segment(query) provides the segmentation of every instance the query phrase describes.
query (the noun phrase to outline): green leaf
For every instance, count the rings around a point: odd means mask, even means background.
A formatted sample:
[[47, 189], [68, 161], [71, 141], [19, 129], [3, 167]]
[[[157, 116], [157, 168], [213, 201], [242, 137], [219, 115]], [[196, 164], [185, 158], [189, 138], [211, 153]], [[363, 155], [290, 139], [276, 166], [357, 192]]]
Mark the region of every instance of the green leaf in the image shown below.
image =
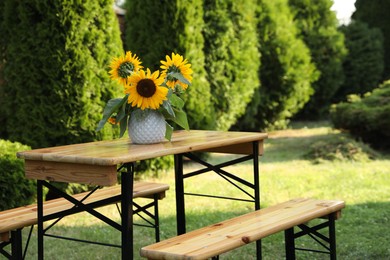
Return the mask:
[[170, 141], [171, 141], [171, 139], [173, 131], [173, 127], [166, 122], [166, 127], [165, 138]]
[[179, 72], [171, 72], [167, 74], [174, 77], [183, 83], [189, 85], [190, 87], [191, 83]]
[[120, 139], [123, 136], [126, 131], [127, 128], [128, 118], [126, 115], [125, 118], [124, 116], [120, 122]]
[[171, 120], [175, 122], [175, 123], [179, 125], [186, 130], [189, 130], [189, 126], [186, 113], [182, 110], [174, 109], [175, 111], [176, 117]]
[[128, 95], [125, 95], [125, 97], [121, 98], [110, 99], [107, 103], [104, 109], [103, 113], [103, 117], [98, 124], [96, 131], [100, 131], [104, 126], [107, 121], [112, 115], [114, 113], [118, 112], [118, 111], [123, 104], [127, 101]]
[[176, 94], [172, 94], [169, 98], [169, 100], [172, 105], [172, 106], [176, 107], [180, 109], [184, 107], [185, 102], [178, 96]]
[[173, 117], [173, 118], [175, 117], [175, 113], [172, 107], [170, 102], [166, 101], [164, 101], [162, 106], [165, 111], [169, 114], [169, 117]]

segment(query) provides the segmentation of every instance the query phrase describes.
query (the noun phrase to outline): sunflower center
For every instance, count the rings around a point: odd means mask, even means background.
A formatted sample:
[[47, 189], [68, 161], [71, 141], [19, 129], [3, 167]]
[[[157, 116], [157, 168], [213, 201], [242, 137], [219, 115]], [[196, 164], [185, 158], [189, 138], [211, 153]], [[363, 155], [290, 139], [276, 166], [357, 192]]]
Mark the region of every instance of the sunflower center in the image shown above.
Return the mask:
[[178, 79], [170, 74], [171, 73], [175, 73], [179, 72], [179, 73], [181, 72], [179, 68], [175, 66], [170, 66], [167, 70], [167, 80], [170, 81], [175, 81]]
[[118, 71], [118, 75], [122, 78], [128, 78], [126, 77], [130, 76], [134, 69], [134, 67], [133, 63], [129, 62], [125, 62], [121, 64], [120, 65]]
[[153, 80], [149, 79], [141, 79], [137, 84], [137, 90], [138, 94], [142, 96], [147, 98], [153, 96], [156, 91], [156, 86]]

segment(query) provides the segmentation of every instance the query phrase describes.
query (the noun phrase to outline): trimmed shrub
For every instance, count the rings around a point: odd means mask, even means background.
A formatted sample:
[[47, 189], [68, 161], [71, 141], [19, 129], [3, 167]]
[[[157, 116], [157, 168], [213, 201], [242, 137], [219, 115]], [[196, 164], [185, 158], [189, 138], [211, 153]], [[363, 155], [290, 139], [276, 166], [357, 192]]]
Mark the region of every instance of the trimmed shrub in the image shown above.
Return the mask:
[[[4, 20], [0, 18], [0, 36], [1, 34], [0, 41], [0, 127], [0, 139], [7, 139], [6, 130], [4, 126], [6, 125], [6, 117], [3, 104], [5, 96], [3, 92], [4, 92], [3, 87], [4, 89], [4, 81], [3, 70], [5, 59], [5, 50], [7, 35], [6, 37], [6, 32], [4, 26]], [[5, 1], [1, 1], [0, 4], [0, 17], [3, 17], [4, 15]]]
[[345, 80], [340, 88], [334, 98], [335, 102], [345, 101], [348, 94], [363, 94], [376, 88], [380, 82], [384, 68], [383, 47], [383, 37], [381, 31], [376, 28], [370, 29], [366, 23], [358, 21], [353, 21], [349, 24], [341, 27], [340, 30], [345, 34], [345, 44], [348, 50], [348, 54], [343, 63], [343, 67], [345, 76]]
[[103, 134], [95, 131], [97, 124], [101, 118], [105, 102], [121, 89], [108, 77], [108, 65], [112, 56], [116, 56], [122, 51], [118, 21], [114, 13], [111, 1], [102, 0], [72, 1], [42, 1], [28, 0], [16, 2], [11, 0], [6, 0], [5, 4], [3, 29], [7, 35], [5, 56], [4, 77], [6, 84], [3, 89], [4, 93], [4, 100], [1, 105], [5, 107], [7, 119], [6, 129], [10, 139], [24, 143], [35, 148], [91, 141], [103, 138], [105, 133], [110, 137], [109, 128]]
[[294, 14], [294, 19], [299, 29], [299, 35], [310, 50], [312, 60], [320, 74], [319, 78], [312, 84], [314, 92], [309, 101], [304, 107], [300, 113], [300, 117], [307, 119], [321, 119], [328, 115], [330, 105], [335, 94], [340, 87], [344, 80], [344, 76], [342, 63], [347, 53], [344, 43], [344, 38], [342, 33], [338, 29], [338, 21], [335, 14], [331, 9], [333, 2], [332, 0], [289, 0], [290, 6]]
[[383, 34], [384, 44], [383, 43], [384, 51], [384, 69], [381, 80], [388, 80], [390, 77], [390, 17], [388, 13], [390, 9], [390, 0], [356, 0], [355, 4], [356, 10], [353, 14], [352, 19], [364, 22], [368, 24], [370, 28], [379, 28]]
[[331, 113], [331, 119], [335, 128], [348, 130], [352, 135], [368, 143], [374, 147], [384, 149], [390, 149], [390, 143], [390, 81], [386, 81], [378, 88], [374, 89], [372, 93], [368, 92], [362, 97], [355, 95], [349, 96], [349, 100], [332, 106]]
[[16, 157], [16, 152], [21, 151], [30, 150], [30, 147], [17, 142], [12, 142], [0, 139], [0, 211], [20, 206], [31, 204], [36, 199], [36, 182], [31, 180], [26, 179], [24, 172], [24, 161]]
[[319, 141], [313, 144], [309, 147], [309, 151], [304, 157], [314, 162], [312, 163], [320, 163], [324, 161], [347, 161], [366, 162], [380, 157], [380, 155], [365, 144], [360, 141], [355, 140], [346, 134], [340, 134], [335, 138], [329, 139], [325, 141]]
[[137, 54], [143, 62], [143, 66], [155, 71], [159, 68], [160, 60], [164, 59], [165, 55], [169, 55], [173, 52], [181, 54], [192, 64], [192, 68], [194, 72], [192, 84], [183, 95], [185, 102], [185, 110], [187, 114], [189, 123], [191, 129], [211, 129], [215, 128], [215, 119], [209, 82], [206, 80], [205, 59], [203, 50], [204, 46], [204, 39], [202, 33], [204, 27], [203, 14], [203, 0], [197, 0], [156, 1], [150, 0], [140, 1], [132, 0], [127, 0], [124, 7], [126, 10], [126, 49], [131, 51]]
[[287, 0], [263, 0], [258, 11], [259, 18], [257, 30], [260, 43], [261, 62], [260, 73], [261, 86], [258, 91], [253, 97], [251, 102], [248, 106], [245, 114], [239, 121], [235, 127], [241, 130], [253, 130], [255, 131], [276, 128], [283, 128], [287, 126], [288, 120], [300, 110], [308, 100], [313, 91], [310, 84], [318, 77], [315, 67], [311, 61], [309, 49], [305, 45], [302, 40], [298, 38], [298, 32], [288, 5]]
[[255, 16], [256, 4], [257, 0], [252, 0], [236, 1], [232, 0], [222, 1], [215, 0], [204, 2], [204, 13], [205, 27], [203, 31], [203, 35], [205, 39], [205, 45], [204, 49], [206, 60], [207, 79], [210, 84], [211, 93], [217, 120], [217, 129], [222, 130], [228, 130], [245, 111], [246, 107], [252, 98], [254, 91], [258, 89], [259, 85], [258, 70], [259, 70], [260, 56], [258, 50], [258, 40], [256, 32], [256, 20]]

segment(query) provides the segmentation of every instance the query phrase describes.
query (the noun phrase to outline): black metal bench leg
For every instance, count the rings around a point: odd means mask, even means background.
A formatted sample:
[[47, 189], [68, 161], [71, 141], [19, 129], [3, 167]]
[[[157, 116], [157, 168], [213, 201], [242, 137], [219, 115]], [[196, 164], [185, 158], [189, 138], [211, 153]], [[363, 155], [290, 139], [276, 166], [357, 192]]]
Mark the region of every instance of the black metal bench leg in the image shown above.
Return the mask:
[[43, 238], [44, 234], [43, 223], [43, 181], [38, 179], [37, 184], [37, 213], [38, 221], [37, 226], [38, 234], [38, 260], [43, 260], [44, 258], [44, 244]]
[[11, 231], [11, 237], [12, 241], [11, 245], [12, 249], [12, 258], [10, 259], [23, 259], [22, 252], [23, 251], [22, 246], [22, 236], [21, 229], [17, 229], [19, 230]]
[[285, 235], [285, 245], [286, 259], [289, 260], [295, 260], [295, 243], [294, 232], [294, 228], [291, 228], [284, 231]]
[[330, 214], [329, 217], [329, 243], [330, 259], [332, 260], [336, 260], [336, 241], [335, 222], [335, 214]]
[[156, 194], [154, 194], [154, 214], [155, 224], [154, 222], [155, 230], [155, 236], [156, 242], [159, 242], [160, 240], [160, 235], [159, 222], [159, 218], [158, 201], [158, 195]]

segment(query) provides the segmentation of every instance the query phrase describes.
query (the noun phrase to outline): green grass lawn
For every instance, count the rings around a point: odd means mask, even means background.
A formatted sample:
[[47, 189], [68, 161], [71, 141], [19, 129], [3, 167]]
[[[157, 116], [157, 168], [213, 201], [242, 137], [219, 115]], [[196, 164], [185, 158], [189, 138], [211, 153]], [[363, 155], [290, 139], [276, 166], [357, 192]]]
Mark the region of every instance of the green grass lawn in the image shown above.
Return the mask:
[[[296, 124], [292, 129], [270, 133], [270, 137], [266, 142], [264, 155], [260, 160], [261, 204], [264, 207], [296, 197], [308, 197], [346, 200], [346, 206], [341, 219], [336, 222], [338, 259], [390, 259], [390, 157], [384, 155], [375, 160], [352, 161], [346, 160], [322, 161], [315, 163], [305, 158], [312, 145], [318, 142], [329, 142], [340, 137], [342, 134], [331, 129], [327, 123], [312, 125]], [[191, 230], [250, 211], [255, 207], [251, 203], [195, 197], [186, 197], [187, 230]], [[45, 238], [45, 259], [120, 259], [120, 249], [109, 248], [49, 238]], [[119, 243], [121, 238], [118, 232], [85, 214], [79, 214], [62, 220], [52, 231], [58, 234], [74, 236], [81, 238], [95, 239], [102, 242]], [[170, 184], [171, 188], [160, 205], [161, 237], [164, 239], [176, 235], [173, 169], [153, 180]], [[233, 189], [221, 178], [215, 174], [207, 174], [189, 179], [184, 182], [186, 191], [209, 193], [224, 195], [240, 196], [238, 190]], [[277, 234], [263, 239], [263, 259], [284, 259], [283, 234]], [[135, 247], [135, 258], [139, 260], [138, 251], [140, 247], [152, 243], [154, 239], [153, 230], [136, 226], [134, 231]], [[256, 259], [254, 246], [252, 244], [222, 255], [220, 259]], [[251, 180], [252, 167], [249, 162], [225, 169]], [[329, 259], [324, 255], [298, 252], [297, 259]], [[36, 259], [36, 238], [35, 232], [26, 259]], [[99, 210], [119, 220], [115, 206], [110, 206]], [[213, 162], [222, 161], [233, 156], [216, 154], [212, 158]], [[298, 245], [311, 245], [311, 239], [299, 240]], [[188, 170], [198, 165], [187, 164]]]

